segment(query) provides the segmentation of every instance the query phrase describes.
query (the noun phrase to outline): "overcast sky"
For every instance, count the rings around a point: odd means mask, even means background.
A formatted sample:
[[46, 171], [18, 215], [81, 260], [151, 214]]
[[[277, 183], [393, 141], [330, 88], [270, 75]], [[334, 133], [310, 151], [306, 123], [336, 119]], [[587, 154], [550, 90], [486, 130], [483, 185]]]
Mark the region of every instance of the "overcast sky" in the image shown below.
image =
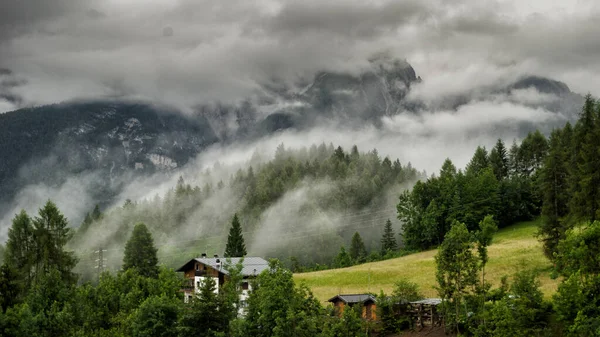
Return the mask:
[[57, 102], [75, 98], [91, 98], [113, 96], [137, 97], [187, 107], [206, 101], [235, 101], [254, 92], [263, 83], [273, 80], [293, 81], [321, 70], [359, 71], [374, 53], [387, 51], [400, 58], [405, 58], [425, 81], [419, 89], [418, 96], [425, 98], [465, 91], [481, 85], [502, 81], [526, 73], [548, 76], [566, 82], [575, 92], [600, 94], [600, 2], [593, 0], [514, 0], [502, 1], [480, 0], [405, 0], [383, 1], [348, 0], [305, 0], [301, 1], [267, 0], [5, 0], [0, 2], [0, 112], [22, 106]]

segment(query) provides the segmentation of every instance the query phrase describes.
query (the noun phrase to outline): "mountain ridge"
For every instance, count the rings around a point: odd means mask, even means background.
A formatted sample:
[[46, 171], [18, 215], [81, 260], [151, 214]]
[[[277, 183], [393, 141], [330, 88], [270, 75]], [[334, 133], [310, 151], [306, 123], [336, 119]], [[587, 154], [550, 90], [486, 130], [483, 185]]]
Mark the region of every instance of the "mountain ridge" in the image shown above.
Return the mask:
[[[311, 81], [296, 89], [273, 85], [267, 89], [253, 101], [248, 98], [238, 105], [216, 104], [196, 106], [191, 114], [185, 114], [173, 108], [142, 102], [114, 100], [76, 101], [23, 109], [0, 114], [0, 157], [5, 159], [0, 166], [0, 190], [5, 191], [0, 198], [0, 216], [3, 211], [1, 204], [7, 205], [22, 187], [32, 184], [60, 185], [72, 174], [96, 172], [100, 178], [94, 197], [98, 203], [106, 205], [134, 175], [161, 173], [170, 175], [211, 145], [251, 141], [287, 129], [308, 129], [327, 120], [342, 125], [362, 125], [367, 122], [377, 126], [382, 117], [389, 117], [406, 112], [418, 114], [426, 104], [406, 99], [412, 86], [422, 82], [413, 67], [405, 61], [372, 60], [372, 67], [359, 75], [336, 72], [318, 72]], [[573, 100], [573, 106], [580, 106], [577, 94], [572, 93], [566, 84], [537, 76], [524, 76], [503, 91], [535, 89], [540, 93], [554, 95], [560, 100], [533, 104], [554, 111], [566, 110], [562, 100]]]

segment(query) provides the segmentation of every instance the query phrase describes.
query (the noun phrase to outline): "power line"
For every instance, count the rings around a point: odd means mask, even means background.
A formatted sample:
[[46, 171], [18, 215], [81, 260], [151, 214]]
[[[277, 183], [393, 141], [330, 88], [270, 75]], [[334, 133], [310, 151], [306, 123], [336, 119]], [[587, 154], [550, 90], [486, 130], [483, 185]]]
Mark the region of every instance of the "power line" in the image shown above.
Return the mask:
[[100, 278], [106, 267], [103, 253], [107, 251], [108, 250], [102, 249], [101, 247], [96, 251], [94, 252], [98, 254], [98, 258], [96, 260], [97, 264], [95, 267], [97, 270], [98, 280], [99, 282]]

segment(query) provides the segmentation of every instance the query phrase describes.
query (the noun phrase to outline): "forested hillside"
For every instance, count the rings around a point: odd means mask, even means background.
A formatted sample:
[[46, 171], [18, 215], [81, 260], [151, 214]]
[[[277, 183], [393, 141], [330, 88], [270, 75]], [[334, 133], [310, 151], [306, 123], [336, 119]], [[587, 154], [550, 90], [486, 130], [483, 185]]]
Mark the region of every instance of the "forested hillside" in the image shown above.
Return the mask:
[[[293, 258], [302, 265], [330, 263], [340, 247], [350, 241], [351, 236], [357, 231], [362, 234], [369, 248], [377, 247], [386, 219], [395, 220], [395, 195], [424, 176], [409, 164], [403, 165], [396, 159], [381, 158], [376, 149], [362, 154], [356, 147], [348, 150], [324, 144], [301, 149], [286, 149], [282, 143], [271, 160], [262, 160], [257, 153], [246, 168], [236, 170], [229, 176], [222, 174], [231, 170], [225, 165], [198, 173], [196, 180], [206, 182], [200, 186], [189, 184], [181, 177], [178, 183], [164, 195], [157, 195], [151, 199], [125, 202], [124, 206], [102, 212], [97, 208], [87, 216], [71, 244], [85, 257], [94, 258], [93, 251], [103, 248], [109, 250], [106, 256], [111, 267], [118, 267], [126, 235], [137, 221], [145, 223], [155, 236], [165, 262], [173, 267], [187, 258], [201, 253], [220, 254], [224, 251], [227, 230], [235, 212], [239, 215], [250, 254], [288, 259]], [[81, 263], [82, 268], [95, 266], [86, 259], [87, 264]]]

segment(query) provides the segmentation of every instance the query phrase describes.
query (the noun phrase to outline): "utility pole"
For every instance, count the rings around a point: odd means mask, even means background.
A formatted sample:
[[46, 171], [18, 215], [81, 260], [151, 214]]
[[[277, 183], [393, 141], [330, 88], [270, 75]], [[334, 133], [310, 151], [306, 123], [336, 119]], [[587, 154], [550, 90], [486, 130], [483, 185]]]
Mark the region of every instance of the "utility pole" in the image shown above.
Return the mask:
[[104, 249], [103, 250], [101, 246], [98, 251], [93, 252], [98, 254], [98, 258], [95, 260], [97, 263], [98, 264], [94, 267], [97, 269], [98, 278], [98, 282], [100, 281], [100, 277], [101, 275], [104, 271], [106, 267], [104, 259], [103, 253], [107, 251], [107, 250]]

